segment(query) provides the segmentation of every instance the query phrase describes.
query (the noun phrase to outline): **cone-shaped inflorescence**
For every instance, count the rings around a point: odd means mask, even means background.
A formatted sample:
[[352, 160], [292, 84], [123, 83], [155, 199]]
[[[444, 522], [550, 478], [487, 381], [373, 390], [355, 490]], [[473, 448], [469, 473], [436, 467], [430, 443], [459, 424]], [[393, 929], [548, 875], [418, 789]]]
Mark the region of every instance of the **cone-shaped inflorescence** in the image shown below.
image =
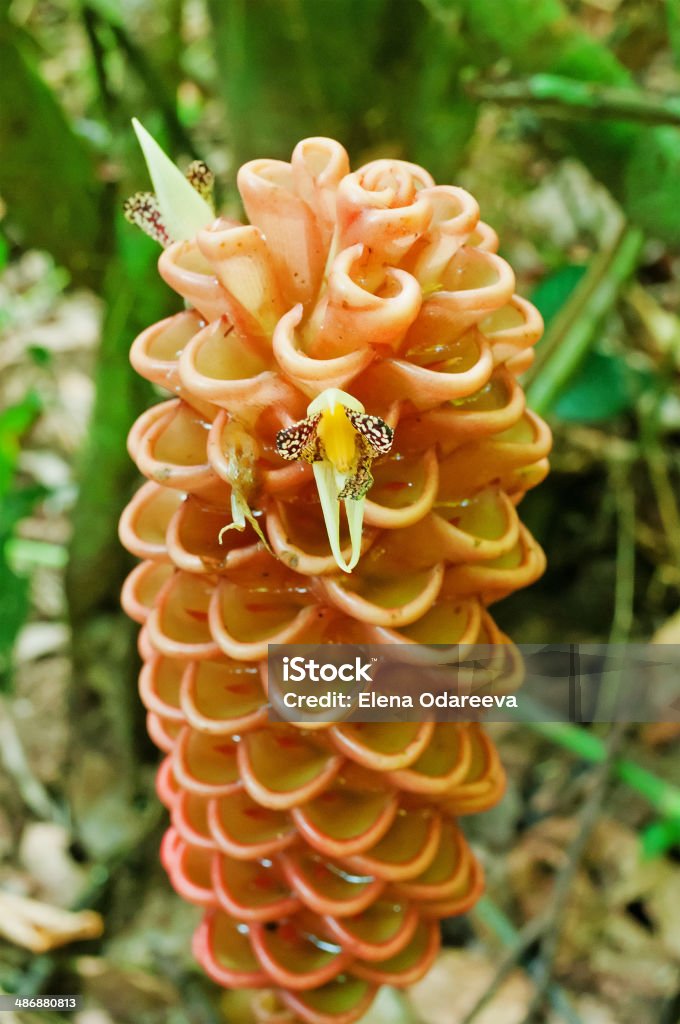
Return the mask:
[[351, 173], [344, 148], [327, 138], [307, 139], [296, 146], [290, 163], [261, 159], [242, 166], [237, 179], [249, 224], [210, 218], [210, 174], [193, 164], [188, 177], [202, 202], [184, 202], [180, 175], [161, 181], [167, 167], [139, 128], [157, 191], [130, 200], [127, 213], [165, 245], [158, 270], [188, 308], [144, 331], [131, 348], [134, 368], [172, 395], [140, 416], [129, 436], [130, 453], [147, 480], [123, 514], [120, 530], [124, 545], [142, 560], [124, 586], [124, 608], [142, 625], [140, 689], [152, 738], [165, 753], [157, 789], [171, 816], [161, 855], [176, 891], [206, 910], [194, 942], [195, 954], [209, 975], [224, 986], [274, 989], [257, 1004], [259, 1017], [324, 1024], [349, 1024], [363, 1014], [380, 984], [409, 986], [431, 966], [439, 944], [438, 919], [466, 911], [480, 895], [483, 875], [458, 826], [457, 817], [491, 807], [503, 792], [503, 775], [494, 747], [478, 725], [451, 723], [296, 726], [268, 721], [266, 647], [271, 643], [506, 643], [487, 606], [541, 575], [544, 555], [517, 517], [516, 505], [546, 474], [550, 435], [544, 423], [527, 410], [517, 375], [528, 367], [543, 324], [535, 308], [514, 293], [515, 279], [473, 197], [459, 187], [436, 185], [424, 169], [398, 160], [377, 160]]

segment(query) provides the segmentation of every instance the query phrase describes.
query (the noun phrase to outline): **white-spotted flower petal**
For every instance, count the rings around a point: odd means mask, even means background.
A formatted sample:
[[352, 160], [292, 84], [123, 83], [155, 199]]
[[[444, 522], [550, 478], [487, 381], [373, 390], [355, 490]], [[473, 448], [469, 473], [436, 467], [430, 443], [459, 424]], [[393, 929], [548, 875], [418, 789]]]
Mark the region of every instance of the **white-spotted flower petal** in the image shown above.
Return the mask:
[[[277, 451], [283, 458], [292, 461], [303, 460], [312, 464], [332, 553], [339, 567], [346, 572], [351, 572], [360, 558], [365, 496], [373, 482], [370, 469], [373, 459], [390, 451], [393, 438], [393, 430], [379, 417], [365, 413], [364, 407], [355, 397], [332, 387], [318, 395], [307, 408], [308, 417], [277, 433]], [[344, 501], [350, 534], [351, 554], [349, 562], [345, 560], [340, 547], [340, 500]]]

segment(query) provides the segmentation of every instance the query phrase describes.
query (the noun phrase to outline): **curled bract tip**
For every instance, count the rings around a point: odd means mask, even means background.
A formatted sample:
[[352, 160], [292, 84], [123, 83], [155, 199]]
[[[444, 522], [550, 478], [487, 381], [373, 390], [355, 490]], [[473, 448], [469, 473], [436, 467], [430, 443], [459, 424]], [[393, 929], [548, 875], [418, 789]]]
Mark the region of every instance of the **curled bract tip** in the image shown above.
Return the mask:
[[[332, 553], [339, 568], [350, 573], [360, 558], [365, 499], [373, 481], [370, 469], [373, 459], [390, 451], [393, 438], [392, 428], [380, 418], [366, 413], [363, 405], [354, 396], [335, 388], [329, 388], [317, 396], [307, 408], [308, 417], [277, 433], [277, 451], [285, 459], [292, 461], [303, 460], [312, 464], [315, 479]], [[349, 562], [344, 559], [340, 543], [340, 501], [344, 501], [350, 537], [351, 551]]]

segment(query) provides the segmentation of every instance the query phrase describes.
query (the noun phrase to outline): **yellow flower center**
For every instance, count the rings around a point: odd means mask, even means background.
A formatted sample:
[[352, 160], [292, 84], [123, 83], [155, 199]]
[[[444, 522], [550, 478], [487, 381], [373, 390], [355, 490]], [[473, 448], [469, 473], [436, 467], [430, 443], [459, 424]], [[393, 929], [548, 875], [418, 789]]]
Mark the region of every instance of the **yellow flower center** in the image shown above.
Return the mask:
[[318, 428], [318, 434], [323, 444], [326, 457], [337, 471], [343, 473], [349, 473], [355, 461], [356, 451], [356, 431], [348, 418], [342, 405], [336, 403], [332, 408], [326, 409], [322, 412]]

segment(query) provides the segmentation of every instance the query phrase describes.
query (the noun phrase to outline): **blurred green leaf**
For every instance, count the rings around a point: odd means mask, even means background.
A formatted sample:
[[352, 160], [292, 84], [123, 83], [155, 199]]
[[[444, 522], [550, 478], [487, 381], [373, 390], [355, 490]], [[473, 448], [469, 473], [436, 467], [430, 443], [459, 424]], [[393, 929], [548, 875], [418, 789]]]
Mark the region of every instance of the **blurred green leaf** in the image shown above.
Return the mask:
[[[636, 88], [634, 77], [604, 44], [580, 28], [561, 0], [506, 0], [501, 4], [493, 0], [442, 0], [442, 6], [459, 13], [472, 65], [490, 70], [500, 59], [507, 62], [509, 76], [530, 75], [542, 72], [625, 88]], [[680, 173], [680, 130], [667, 127], [646, 127], [618, 121], [597, 121], [585, 116], [571, 121], [544, 120], [550, 124], [549, 146], [573, 152], [611, 189], [633, 221], [648, 231], [673, 244], [680, 243], [680, 208], [677, 201], [677, 184]]]
[[27, 350], [27, 354], [36, 366], [43, 367], [50, 366], [53, 361], [53, 355], [50, 350], [41, 345], [30, 345]]
[[19, 442], [21, 437], [31, 426], [40, 412], [42, 404], [37, 392], [29, 391], [21, 401], [9, 407], [0, 413], [0, 497], [5, 501], [10, 488], [19, 452]]
[[29, 391], [21, 401], [5, 409], [0, 416], [0, 691], [9, 690], [11, 675], [10, 668], [11, 654], [15, 640], [29, 613], [29, 585], [28, 578], [15, 573], [7, 558], [7, 549], [17, 523], [30, 514], [37, 503], [47, 492], [41, 485], [17, 486], [15, 482], [15, 474], [21, 438], [31, 426], [40, 412], [42, 404], [37, 392]]
[[157, 273], [158, 245], [118, 215], [115, 225], [116, 239], [116, 258], [111, 262], [104, 286], [106, 310], [95, 377], [96, 393], [86, 445], [81, 453], [78, 473], [80, 484], [78, 501], [73, 514], [74, 527], [67, 573], [67, 590], [71, 617], [75, 625], [102, 603], [108, 608], [114, 602], [128, 563], [117, 537], [117, 521], [138, 474], [126, 450], [127, 434], [135, 419], [152, 398], [149, 385], [131, 370], [128, 354], [131, 343], [140, 331], [177, 308], [177, 301]]
[[680, 130], [672, 127], [644, 128], [637, 131], [624, 166], [622, 187], [614, 193], [620, 198], [629, 217], [649, 232], [676, 246], [680, 244], [680, 205], [678, 201], [678, 182], [680, 178]]
[[674, 55], [676, 67], [680, 67], [680, 0], [666, 0], [666, 5], [669, 35], [671, 46]]
[[[572, 378], [565, 391], [556, 401], [552, 410], [561, 419], [574, 422], [601, 422], [609, 420], [631, 408], [645, 381], [638, 373], [633, 372], [623, 360], [597, 350], [588, 353], [582, 366]], [[544, 279], [533, 291], [532, 300], [540, 311], [548, 328], [586, 274], [587, 266], [579, 264], [569, 264]]]
[[42, 404], [39, 395], [34, 391], [30, 391], [21, 401], [0, 412], [0, 439], [4, 440], [10, 438], [16, 439], [30, 427], [41, 410]]
[[17, 523], [28, 516], [39, 502], [49, 494], [49, 490], [40, 484], [29, 484], [24, 486], [14, 486], [4, 495], [0, 511], [0, 542], [4, 542], [12, 533]]
[[649, 859], [653, 859], [665, 855], [671, 848], [680, 845], [680, 820], [664, 819], [653, 822], [644, 829], [641, 836], [643, 855]]
[[7, 555], [10, 565], [19, 572], [27, 572], [37, 566], [55, 569], [63, 569], [67, 562], [68, 556], [67, 549], [64, 545], [25, 538], [11, 538], [7, 543]]
[[547, 327], [569, 297], [586, 272], [587, 268], [585, 264], [567, 264], [544, 278], [531, 294], [531, 300], [539, 310]]
[[4, 543], [0, 546], [0, 692], [8, 692], [11, 686], [11, 654], [17, 636], [27, 618], [30, 607], [28, 578], [20, 576], [14, 573], [7, 562]]
[[614, 55], [596, 39], [578, 27], [561, 0], [505, 0], [501, 5], [494, 0], [448, 0], [448, 6], [460, 12], [463, 17], [461, 28], [463, 32], [469, 33], [468, 40], [484, 40], [486, 50], [472, 55], [471, 63], [491, 64], [503, 56], [511, 62], [514, 68], [526, 72], [544, 70], [592, 81], [626, 81], [629, 77]]
[[104, 18], [113, 26], [120, 27], [124, 25], [124, 21], [120, 4], [113, 0], [88, 0], [87, 7], [93, 10], [103, 18]]
[[575, 376], [566, 390], [558, 399], [554, 406], [554, 414], [566, 421], [596, 423], [609, 420], [632, 408], [637, 396], [644, 385], [644, 379], [629, 368], [623, 359], [598, 351], [592, 351], [588, 356], [583, 366]]
[[72, 129], [63, 110], [26, 55], [23, 36], [7, 22], [0, 21], [0, 134], [4, 141], [3, 156], [0, 165], [0, 191], [8, 206], [7, 223], [17, 230], [24, 246], [48, 249], [58, 264], [65, 265], [78, 280], [91, 281], [96, 277], [99, 226], [98, 221], [100, 188], [87, 147]]

